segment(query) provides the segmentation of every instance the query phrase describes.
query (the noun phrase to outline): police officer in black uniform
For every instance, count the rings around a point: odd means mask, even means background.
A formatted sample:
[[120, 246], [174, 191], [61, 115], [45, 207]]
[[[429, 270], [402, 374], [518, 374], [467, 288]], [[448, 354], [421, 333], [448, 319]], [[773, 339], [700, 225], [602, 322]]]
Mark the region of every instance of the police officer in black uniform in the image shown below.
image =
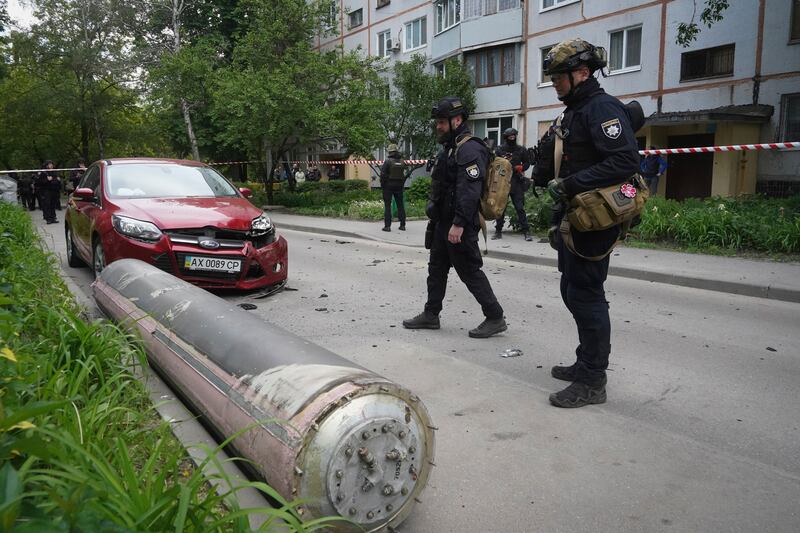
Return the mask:
[[[527, 150], [516, 142], [518, 131], [513, 128], [507, 128], [502, 135], [504, 142], [495, 149], [496, 156], [508, 158], [514, 170], [512, 178], [510, 196], [512, 205], [515, 209], [522, 232], [526, 241], [533, 240], [529, 234], [529, 226], [524, 205], [525, 192], [529, 189], [531, 182], [525, 177], [524, 172], [530, 167], [530, 163]], [[505, 221], [505, 212], [495, 222], [495, 233], [491, 239], [502, 239], [502, 231]]]
[[53, 224], [58, 222], [55, 211], [60, 201], [61, 181], [59, 176], [54, 170], [54, 163], [49, 160], [45, 162], [44, 170], [39, 173], [36, 183], [36, 188], [39, 193], [40, 204], [47, 224]]
[[[558, 43], [547, 55], [543, 64], [545, 74], [550, 76], [559, 99], [567, 105], [558, 128], [558, 119], [540, 143], [535, 179], [538, 184], [549, 179], [548, 191], [556, 201], [550, 235], [551, 241], [558, 252], [558, 267], [561, 274], [561, 295], [577, 326], [579, 341], [576, 351], [577, 361], [569, 366], [554, 366], [550, 372], [554, 378], [573, 382], [566, 389], [550, 395], [550, 402], [557, 407], [578, 407], [606, 402], [606, 372], [610, 351], [610, 321], [604, 286], [609, 266], [609, 256], [605, 255], [601, 260], [587, 260], [606, 254], [620, 236], [620, 225], [603, 230], [580, 232], [570, 228], [575, 253], [569, 249], [556, 229], [564, 215], [568, 201], [579, 193], [624, 182], [637, 172], [639, 161], [637, 144], [627, 109], [619, 100], [605, 93], [592, 73], [606, 66], [605, 51], [579, 38]], [[553, 142], [555, 134], [563, 138], [563, 154], [558, 175], [554, 176]]]
[[391, 209], [392, 199], [394, 199], [397, 209], [398, 218], [400, 223], [399, 230], [406, 231], [406, 217], [403, 196], [406, 177], [406, 166], [396, 144], [390, 144], [388, 147], [388, 156], [382, 165], [380, 171], [380, 182], [383, 194], [384, 208], [384, 226], [382, 230], [387, 232], [391, 231], [392, 210]]
[[449, 270], [453, 268], [481, 306], [485, 319], [480, 325], [469, 331], [469, 336], [475, 338], [487, 338], [507, 329], [502, 310], [482, 269], [483, 262], [478, 243], [480, 225], [479, 204], [490, 153], [481, 140], [471, 136], [466, 123], [468, 112], [458, 97], [445, 97], [433, 107], [432, 117], [436, 122], [437, 139], [443, 146], [436, 160], [432, 177], [431, 195], [427, 210], [432, 232], [427, 282], [428, 298], [423, 312], [411, 319], [403, 321], [404, 327], [411, 329], [440, 329], [439, 315], [444, 300]]

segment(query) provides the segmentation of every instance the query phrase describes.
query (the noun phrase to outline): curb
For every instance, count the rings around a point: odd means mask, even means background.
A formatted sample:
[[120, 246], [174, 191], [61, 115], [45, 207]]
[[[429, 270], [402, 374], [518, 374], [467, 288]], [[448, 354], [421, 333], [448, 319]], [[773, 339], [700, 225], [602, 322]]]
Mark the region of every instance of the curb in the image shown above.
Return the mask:
[[[656, 272], [636, 268], [615, 266], [612, 264], [609, 270], [609, 275], [619, 277], [713, 291], [796, 303], [800, 303], [800, 290], [762, 285], [757, 285], [731, 281], [727, 281]], [[359, 233], [285, 223], [279, 223], [280, 228], [304, 232], [329, 235], [346, 238], [357, 238], [379, 242], [415, 248], [420, 248], [424, 246], [396, 242], [369, 235]], [[553, 257], [534, 256], [512, 252], [492, 251], [489, 257], [536, 265], [557, 268], [557, 259]]]

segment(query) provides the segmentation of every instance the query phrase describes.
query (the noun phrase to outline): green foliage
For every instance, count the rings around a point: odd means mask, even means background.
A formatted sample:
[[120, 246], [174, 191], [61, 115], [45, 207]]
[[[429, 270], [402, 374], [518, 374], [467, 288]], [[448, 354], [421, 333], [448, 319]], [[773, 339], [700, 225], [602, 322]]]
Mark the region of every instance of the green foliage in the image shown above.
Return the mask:
[[423, 55], [415, 54], [408, 62], [396, 62], [393, 68], [393, 86], [390, 92], [390, 107], [380, 120], [384, 131], [387, 144], [391, 142], [406, 145], [410, 141], [414, 148], [414, 155], [423, 158], [433, 155], [435, 150], [435, 141], [432, 131], [430, 114], [432, 106], [441, 98], [447, 96], [459, 96], [468, 109], [475, 110], [475, 88], [471, 77], [465, 66], [455, 58], [445, 62], [446, 77], [441, 77], [428, 71], [427, 59]]
[[[700, 15], [700, 20], [705, 26], [709, 28], [715, 23], [723, 20], [723, 13], [729, 6], [729, 0], [705, 0], [705, 6]], [[682, 22], [678, 24], [678, 30], [675, 43], [686, 48], [695, 40], [700, 31], [699, 26], [694, 22], [697, 6], [697, 0], [693, 0], [694, 6], [692, 17], [689, 22]]]
[[786, 199], [771, 199], [758, 196], [739, 198], [710, 198], [702, 200], [693, 199], [679, 202], [658, 197], [649, 200], [642, 216], [642, 223], [634, 231], [643, 239], [656, 241], [665, 240], [688, 246], [711, 250], [750, 251], [791, 254], [800, 252], [800, 195]]
[[427, 202], [431, 188], [431, 178], [428, 176], [421, 176], [413, 180], [413, 181], [406, 191], [405, 196], [409, 201], [420, 201]]
[[258, 512], [267, 518], [265, 531], [313, 531], [330, 521], [325, 519], [303, 524], [296, 510], [299, 501], [287, 502], [264, 483], [244, 484], [269, 494], [279, 505], [269, 509], [239, 509], [231, 491], [220, 494], [209, 485], [201, 470], [211, 462], [222, 472], [214, 450], [206, 450], [209, 458], [196, 469], [188, 459], [185, 450], [174, 440], [168, 423], [158, 418], [141, 383], [132, 375], [131, 368], [146, 366], [145, 356], [133, 337], [107, 321], [86, 322], [60, 279], [56, 258], [44, 252], [27, 214], [17, 206], [0, 201], [0, 531], [112, 531], [116, 532], [161, 531], [233, 532], [250, 531], [247, 515]]

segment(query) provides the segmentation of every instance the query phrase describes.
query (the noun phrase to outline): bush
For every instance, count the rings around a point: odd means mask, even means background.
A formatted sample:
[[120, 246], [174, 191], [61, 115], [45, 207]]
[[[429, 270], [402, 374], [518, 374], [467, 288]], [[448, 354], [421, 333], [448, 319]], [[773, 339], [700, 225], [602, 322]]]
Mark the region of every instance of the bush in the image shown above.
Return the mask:
[[681, 244], [710, 250], [719, 249], [733, 251], [748, 250], [772, 253], [800, 253], [800, 195], [785, 199], [777, 199], [755, 196], [736, 198], [724, 198], [690, 199], [682, 202], [656, 197], [649, 200], [642, 215], [642, 223], [635, 229], [639, 237], [648, 240], [669, 240]]
[[431, 178], [428, 176], [422, 176], [413, 180], [410, 186], [406, 189], [405, 196], [409, 201], [422, 201], [427, 202], [431, 187]]

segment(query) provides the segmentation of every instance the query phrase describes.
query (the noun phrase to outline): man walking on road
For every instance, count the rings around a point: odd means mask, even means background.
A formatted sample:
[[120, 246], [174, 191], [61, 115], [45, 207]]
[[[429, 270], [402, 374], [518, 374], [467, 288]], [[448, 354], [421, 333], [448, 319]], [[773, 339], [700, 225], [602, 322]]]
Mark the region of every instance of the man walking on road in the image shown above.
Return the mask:
[[380, 168], [380, 182], [383, 194], [384, 210], [384, 227], [381, 229], [386, 232], [391, 231], [392, 211], [391, 207], [393, 198], [397, 209], [398, 218], [400, 223], [399, 230], [406, 231], [406, 217], [403, 196], [406, 177], [406, 166], [396, 144], [390, 144], [388, 147], [388, 156]]
[[550, 77], [559, 99], [566, 104], [566, 109], [550, 129], [549, 135], [555, 142], [547, 144], [549, 152], [540, 158], [551, 163], [540, 168], [537, 160], [537, 177], [549, 178], [548, 191], [555, 201], [551, 239], [558, 252], [558, 267], [561, 274], [561, 296], [577, 325], [579, 340], [576, 362], [569, 366], [554, 366], [550, 372], [554, 378], [572, 382], [566, 389], [550, 395], [549, 402], [558, 407], [578, 407], [605, 402], [611, 327], [604, 286], [609, 266], [609, 253], [620, 234], [620, 226], [616, 225], [603, 230], [579, 232], [564, 219], [569, 200], [579, 193], [624, 182], [639, 170], [638, 148], [628, 112], [619, 100], [605, 93], [592, 73], [606, 66], [605, 51], [581, 39], [562, 41], [549, 51], [543, 62], [544, 73]]
[[[504, 142], [495, 149], [495, 155], [506, 158], [511, 162], [513, 170], [511, 185], [510, 198], [517, 215], [521, 230], [526, 241], [533, 240], [529, 234], [529, 226], [524, 204], [525, 192], [530, 188], [531, 182], [523, 173], [530, 167], [527, 149], [517, 143], [517, 130], [513, 128], [508, 128], [502, 134]], [[501, 239], [503, 227], [505, 222], [505, 212], [495, 220], [495, 233], [491, 239]]]
[[478, 236], [480, 228], [479, 205], [489, 158], [489, 151], [480, 139], [471, 136], [466, 123], [468, 112], [458, 97], [445, 97], [433, 107], [432, 116], [436, 124], [437, 140], [444, 146], [437, 157], [432, 176], [431, 194], [427, 209], [430, 237], [426, 236], [426, 248], [430, 248], [427, 283], [428, 297], [423, 313], [402, 322], [407, 329], [440, 329], [439, 315], [444, 299], [449, 271], [452, 267], [481, 306], [485, 319], [480, 325], [469, 331], [469, 336], [475, 338], [487, 338], [507, 329], [502, 310], [482, 269], [483, 263], [478, 244]]

